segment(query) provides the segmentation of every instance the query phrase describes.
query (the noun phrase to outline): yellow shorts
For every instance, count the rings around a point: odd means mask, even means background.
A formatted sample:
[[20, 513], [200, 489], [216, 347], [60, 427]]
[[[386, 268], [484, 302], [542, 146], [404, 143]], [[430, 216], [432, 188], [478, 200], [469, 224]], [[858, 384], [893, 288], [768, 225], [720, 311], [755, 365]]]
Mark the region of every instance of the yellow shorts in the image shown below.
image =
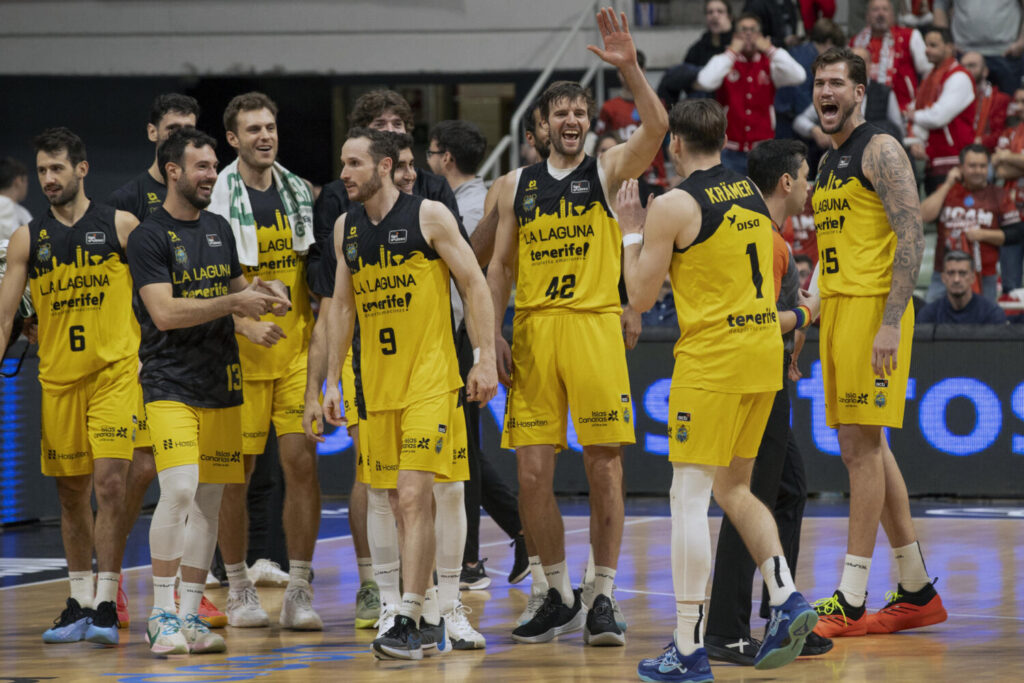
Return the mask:
[[241, 407], [217, 408], [200, 408], [173, 401], [156, 401], [145, 404], [152, 441], [157, 472], [176, 466], [199, 464], [199, 483], [243, 483], [245, 478], [242, 454], [241, 419]]
[[361, 453], [370, 470], [370, 485], [375, 488], [392, 489], [397, 486], [398, 472], [404, 470], [432, 472], [444, 481], [453, 476], [452, 467], [453, 418], [457, 413], [458, 391], [452, 391], [419, 401], [413, 405], [397, 410], [368, 412], [360, 430]]
[[137, 357], [131, 356], [115, 362], [71, 385], [59, 387], [42, 385], [41, 398], [41, 470], [45, 476], [77, 476], [93, 473], [93, 460], [99, 458], [132, 459], [135, 412], [138, 404], [140, 388], [137, 377]]
[[146, 418], [145, 405], [143, 399], [141, 385], [138, 391], [138, 404], [135, 415], [135, 429], [134, 448], [138, 449], [147, 448], [152, 448], [152, 441], [149, 432], [148, 423]]
[[245, 380], [243, 371], [243, 392], [244, 402], [241, 408], [243, 454], [260, 454], [264, 452], [270, 425], [272, 420], [278, 437], [286, 434], [305, 433], [302, 424], [305, 402], [305, 393], [308, 353], [303, 351], [289, 363], [285, 373], [277, 379], [265, 380]]
[[368, 450], [366, 443], [365, 429], [361, 429], [359, 425], [349, 427], [349, 435], [353, 436], [352, 428], [356, 430], [353, 440], [353, 446], [355, 450], [356, 458], [356, 471], [355, 475], [356, 481], [363, 484], [370, 485], [372, 480], [371, 473], [372, 469], [369, 458], [367, 454]]
[[671, 387], [669, 397], [669, 461], [699, 465], [728, 466], [734, 457], [747, 458], [756, 457], [776, 394], [776, 392], [767, 392], [743, 394], [718, 392], [686, 387]]
[[512, 385], [507, 396], [505, 423], [501, 443], [502, 448], [552, 444], [558, 449], [565, 449], [568, 414], [571, 410], [579, 443], [584, 446], [602, 444], [631, 444], [635, 442], [633, 411], [620, 319], [618, 314], [567, 313], [550, 315], [526, 314], [515, 318], [513, 328], [512, 365]]
[[873, 342], [883, 318], [886, 297], [856, 297], [834, 296], [823, 299], [821, 304], [820, 354], [822, 369], [827, 426], [835, 428], [842, 424], [875, 425], [902, 428], [910, 365], [914, 326], [914, 307], [909, 303], [900, 323], [900, 339], [896, 371], [887, 378], [876, 377], [871, 365]]
[[347, 420], [347, 426], [350, 428], [358, 425], [359, 419], [358, 410], [356, 404], [356, 398], [355, 375], [353, 367], [353, 360], [352, 351], [350, 347], [344, 362], [341, 375], [342, 392], [344, 416]]
[[469, 480], [468, 447], [468, 434], [464, 406], [464, 387], [457, 391], [458, 396], [454, 412], [450, 420], [449, 425], [451, 460], [451, 472], [447, 475], [439, 475], [435, 478], [437, 482], [456, 482]]

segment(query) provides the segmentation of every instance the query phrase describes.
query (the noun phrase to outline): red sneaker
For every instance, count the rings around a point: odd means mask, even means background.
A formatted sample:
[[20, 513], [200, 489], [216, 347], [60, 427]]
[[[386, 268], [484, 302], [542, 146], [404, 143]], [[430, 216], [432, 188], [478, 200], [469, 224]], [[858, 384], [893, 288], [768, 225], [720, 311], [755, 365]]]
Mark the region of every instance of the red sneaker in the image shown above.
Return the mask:
[[838, 590], [829, 598], [824, 598], [812, 604], [819, 616], [818, 623], [812, 631], [824, 638], [832, 638], [848, 636], [861, 636], [867, 634], [867, 619], [865, 605], [855, 609], [847, 603], [842, 593]]
[[930, 582], [923, 588], [915, 592], [908, 592], [899, 584], [897, 591], [887, 593], [886, 597], [888, 602], [884, 608], [867, 616], [867, 625], [868, 633], [878, 634], [889, 633], [932, 625], [945, 621], [948, 615], [938, 594]]
[[128, 629], [130, 621], [127, 596], [123, 588], [123, 575], [120, 575], [119, 581], [116, 604], [117, 617], [118, 621], [118, 627], [121, 629]]
[[[201, 600], [198, 611], [199, 616], [206, 620], [211, 628], [221, 628], [227, 625], [227, 616], [222, 612], [204, 595]], [[180, 604], [179, 594], [175, 590], [175, 600], [176, 606]]]

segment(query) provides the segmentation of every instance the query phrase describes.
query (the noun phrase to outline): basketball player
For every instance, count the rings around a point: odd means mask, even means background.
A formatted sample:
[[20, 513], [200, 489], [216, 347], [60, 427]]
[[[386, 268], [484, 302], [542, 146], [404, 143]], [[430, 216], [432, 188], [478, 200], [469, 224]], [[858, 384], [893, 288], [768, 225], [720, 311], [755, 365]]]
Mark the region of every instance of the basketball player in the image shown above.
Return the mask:
[[710, 681], [712, 677], [701, 636], [705, 591], [710, 571], [711, 553], [707, 514], [711, 492], [738, 530], [768, 585], [773, 615], [753, 665], [760, 669], [777, 668], [797, 657], [818, 616], [794, 586], [771, 512], [749, 491], [751, 471], [776, 392], [782, 387], [783, 346], [775, 303], [772, 226], [769, 211], [751, 180], [721, 166], [721, 150], [725, 144], [726, 117], [721, 105], [709, 98], [675, 104], [670, 114], [672, 159], [684, 180], [677, 189], [653, 200], [644, 223], [635, 180], [625, 184], [619, 192], [620, 220], [624, 246], [623, 267], [630, 300], [641, 311], [651, 308], [667, 275], [671, 282], [682, 332], [673, 352], [676, 358], [669, 400], [670, 461], [674, 467], [670, 495], [672, 518], [672, 566], [678, 629], [662, 656], [641, 661], [637, 672], [644, 681]]
[[[82, 640], [110, 645], [119, 643], [116, 603], [120, 568], [126, 538], [122, 531], [126, 477], [132, 456], [135, 411], [138, 405], [137, 358], [139, 331], [131, 312], [131, 280], [125, 257], [125, 243], [138, 222], [131, 214], [89, 201], [83, 184], [89, 169], [84, 142], [68, 128], [50, 128], [34, 139], [39, 182], [51, 206], [46, 214], [17, 229], [9, 240], [6, 271], [0, 291], [0, 338], [8, 340], [13, 319], [28, 280], [38, 316], [39, 376], [42, 392], [42, 474], [55, 478], [61, 509], [61, 530], [72, 591], [64, 611], [42, 638], [48, 643], [64, 643]], [[92, 554], [95, 547], [98, 569], [95, 595], [92, 572]], [[91, 502], [93, 491], [98, 504], [94, 523]]]
[[[485, 280], [454, 216], [443, 205], [398, 191], [391, 176], [399, 156], [395, 136], [364, 128], [352, 129], [342, 151], [343, 179], [352, 203], [335, 227], [337, 269], [335, 289], [328, 321], [328, 373], [324, 404], [325, 417], [334, 424], [341, 424], [339, 382], [342, 360], [350, 344], [356, 315], [359, 320], [361, 378], [366, 415], [362, 442], [371, 462], [372, 485], [387, 487], [393, 477], [396, 517], [404, 531], [402, 545], [404, 596], [393, 626], [373, 642], [377, 656], [419, 660], [423, 653], [419, 624], [435, 550], [435, 533], [431, 510], [435, 475], [448, 476], [452, 471], [451, 438], [447, 427], [463, 417], [456, 411], [461, 383], [454, 351], [448, 293], [449, 268], [465, 296], [470, 337], [481, 355], [468, 377], [466, 398], [485, 404], [495, 393], [497, 383], [491, 348], [480, 348], [494, 320]], [[455, 565], [456, 590], [460, 567]]]
[[277, 162], [278, 147], [277, 104], [263, 93], [249, 92], [232, 98], [222, 117], [229, 145], [238, 152], [237, 160], [219, 174], [210, 209], [229, 221], [237, 244], [251, 246], [238, 251], [246, 280], [282, 281], [293, 304], [287, 315], [274, 321], [269, 314], [257, 321], [236, 315], [234, 323], [243, 377], [242, 433], [246, 483], [226, 485], [220, 511], [219, 543], [230, 587], [226, 609], [229, 625], [237, 627], [266, 626], [269, 622], [247, 570], [245, 559], [248, 536], [247, 488], [258, 456], [264, 452], [271, 422], [276, 432], [284, 480], [283, 525], [288, 548], [289, 578], [279, 618], [282, 627], [298, 630], [322, 630], [322, 621], [312, 606], [311, 564], [320, 522], [320, 492], [315, 445], [304, 437], [302, 425], [308, 344], [313, 322], [306, 279], [306, 253], [312, 240], [312, 194], [304, 182]]
[[[582, 145], [595, 112], [593, 98], [577, 83], [562, 81], [551, 84], [540, 97], [539, 108], [549, 135], [550, 159], [509, 174], [500, 182], [509, 189], [498, 198], [499, 221], [488, 278], [495, 310], [505, 309], [514, 278], [516, 286], [515, 349], [511, 350], [502, 336], [500, 316], [495, 322], [495, 342], [501, 380], [510, 385], [502, 446], [516, 449], [521, 512], [528, 534], [537, 549], [549, 589], [545, 601], [531, 620], [513, 630], [513, 638], [520, 643], [541, 643], [585, 626], [584, 641], [594, 645], [623, 645], [626, 638], [614, 618], [611, 597], [623, 527], [621, 445], [634, 442], [631, 399], [620, 320], [621, 310], [618, 286], [621, 251], [609, 189], [644, 172], [657, 152], [667, 128], [667, 114], [641, 72], [625, 18], [606, 8], [597, 17], [605, 48], [588, 48], [617, 69], [635, 96], [641, 124], [630, 141], [608, 151], [602, 161], [586, 155]], [[567, 409], [573, 414], [590, 487], [591, 535], [596, 562], [595, 597], [589, 610], [583, 610], [580, 592], [573, 590], [566, 565], [563, 524], [552, 488], [557, 451], [566, 445]]]
[[[240, 409], [243, 379], [231, 314], [256, 318], [272, 309], [281, 315], [291, 306], [288, 299], [271, 293], [269, 286], [257, 278], [251, 284], [242, 274], [230, 225], [223, 218], [201, 210], [208, 206], [216, 177], [215, 140], [188, 126], [172, 133], [158, 149], [158, 161], [169, 191], [163, 206], [146, 218], [127, 243], [128, 260], [137, 294], [135, 311], [143, 333], [138, 355], [143, 364], [140, 375], [160, 486], [160, 496], [150, 527], [150, 546], [153, 568], [154, 602], [147, 629], [151, 652], [160, 655], [225, 651], [225, 643], [197, 613], [217, 538], [218, 517], [223, 484], [244, 482]], [[181, 565], [180, 608], [175, 614], [174, 582]]]
[[[841, 453], [850, 477], [850, 514], [847, 553], [839, 586], [832, 597], [815, 603], [822, 618], [815, 631], [825, 637], [893, 632], [943, 622], [948, 615], [928, 576], [910, 512], [907, 488], [883, 431], [885, 427], [902, 428], [914, 323], [913, 307], [908, 305], [916, 283], [924, 247], [919, 199], [911, 165], [899, 142], [862, 119], [860, 107], [866, 87], [865, 62], [846, 48], [831, 48], [818, 56], [812, 66], [814, 103], [824, 131], [833, 142], [820, 163], [812, 199], [820, 259], [821, 329], [820, 341], [827, 424], [837, 430]], [[879, 521], [885, 531], [898, 563], [899, 585], [891, 601], [877, 615], [865, 613], [866, 589]]]

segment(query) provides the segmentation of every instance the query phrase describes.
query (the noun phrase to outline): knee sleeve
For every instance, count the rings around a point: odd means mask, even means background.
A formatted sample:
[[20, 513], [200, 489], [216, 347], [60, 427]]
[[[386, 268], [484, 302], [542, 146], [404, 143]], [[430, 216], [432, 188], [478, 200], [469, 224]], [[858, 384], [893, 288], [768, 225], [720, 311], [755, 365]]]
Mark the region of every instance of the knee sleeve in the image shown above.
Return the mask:
[[390, 504], [388, 491], [383, 489], [367, 488], [367, 538], [370, 549], [372, 562], [375, 567], [399, 562], [399, 544], [395, 518]]
[[216, 547], [220, 506], [224, 485], [204, 483], [198, 485], [189, 513], [185, 531], [182, 566], [204, 569], [209, 567]]
[[435, 526], [436, 548], [435, 562], [438, 568], [448, 568], [461, 567], [465, 545], [467, 529], [463, 482], [448, 482], [433, 484], [433, 491], [436, 504]]
[[198, 465], [184, 465], [165, 469], [158, 474], [160, 490], [160, 497], [154, 512], [150, 528], [150, 543], [151, 557], [157, 560], [168, 561], [180, 559], [184, 550], [186, 519], [198, 486]]
[[711, 466], [700, 466], [674, 463], [670, 499], [672, 519], [671, 554], [673, 581], [676, 600], [682, 602], [702, 601], [706, 598], [707, 585], [711, 570], [711, 545], [707, 515], [716, 468]]

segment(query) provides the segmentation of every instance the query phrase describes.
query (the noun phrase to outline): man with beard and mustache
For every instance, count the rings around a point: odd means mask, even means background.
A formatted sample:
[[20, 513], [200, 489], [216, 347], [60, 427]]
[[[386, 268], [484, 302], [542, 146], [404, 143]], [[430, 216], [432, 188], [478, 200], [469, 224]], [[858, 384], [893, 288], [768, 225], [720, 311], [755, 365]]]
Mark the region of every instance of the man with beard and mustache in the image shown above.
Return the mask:
[[307, 250], [312, 241], [312, 194], [304, 182], [277, 162], [279, 145], [276, 102], [260, 91], [235, 96], [226, 106], [223, 117], [228, 143], [239, 156], [219, 174], [212, 196], [211, 211], [229, 220], [246, 279], [281, 280], [293, 304], [287, 315], [274, 321], [265, 315], [258, 322], [236, 315], [235, 328], [243, 377], [242, 433], [246, 483], [226, 485], [220, 511], [219, 544], [230, 588], [226, 608], [229, 626], [257, 627], [269, 624], [246, 564], [248, 529], [247, 490], [258, 456], [265, 451], [271, 423], [276, 434], [285, 486], [282, 517], [288, 552], [289, 576], [279, 620], [283, 627], [296, 630], [322, 630], [322, 621], [312, 606], [311, 566], [320, 520], [320, 491], [314, 443], [305, 438], [302, 422], [307, 365], [308, 343], [314, 323], [306, 277]]
[[[622, 310], [618, 288], [621, 250], [610, 188], [641, 174], [655, 157], [667, 130], [667, 113], [641, 71], [625, 17], [604, 8], [597, 17], [605, 49], [587, 48], [620, 71], [621, 77], [633, 93], [641, 123], [629, 140], [607, 151], [600, 160], [587, 156], [582, 146], [594, 112], [593, 97], [577, 83], [564, 81], [552, 83], [540, 97], [540, 113], [548, 129], [551, 154], [548, 161], [514, 171], [500, 181], [506, 189], [498, 198], [499, 222], [488, 277], [495, 310], [505, 309], [513, 281], [516, 285], [515, 350], [502, 337], [502, 317], [496, 319], [494, 333], [499, 376], [510, 387], [502, 446], [516, 449], [520, 490], [520, 510], [530, 537], [536, 546], [549, 589], [545, 601], [532, 619], [512, 632], [517, 643], [540, 643], [585, 627], [584, 642], [595, 645], [623, 645], [626, 639], [614, 616], [611, 598], [623, 528], [622, 445], [635, 442], [632, 406], [620, 318]], [[590, 487], [591, 537], [595, 558], [594, 599], [585, 615], [579, 589], [574, 592], [566, 565], [563, 523], [552, 489], [557, 450], [565, 448], [568, 411], [572, 411]]]
[[[912, 345], [914, 310], [909, 304], [916, 284], [924, 248], [921, 208], [911, 163], [898, 141], [862, 119], [860, 108], [867, 81], [866, 62], [848, 49], [831, 48], [817, 58], [813, 66], [814, 100], [823, 131], [832, 137], [832, 147], [821, 162], [813, 198], [820, 268], [821, 322], [820, 345], [827, 425], [837, 430], [842, 459], [850, 477], [850, 513], [847, 550], [840, 584], [833, 596], [814, 603], [821, 618], [814, 631], [824, 638], [893, 632], [945, 621], [947, 615], [927, 573], [909, 508], [907, 488], [885, 435], [884, 427], [902, 428]], [[899, 586], [888, 604], [877, 613], [866, 614], [866, 589], [879, 523], [883, 525], [898, 564]]]
[[[282, 316], [291, 306], [280, 283], [248, 282], [240, 266], [231, 227], [225, 219], [206, 211], [218, 173], [213, 138], [188, 126], [175, 132], [158, 148], [158, 162], [169, 192], [163, 206], [145, 219], [128, 241], [127, 254], [136, 293], [135, 310], [142, 332], [138, 355], [143, 365], [140, 374], [161, 493], [150, 527], [150, 548], [153, 568], [154, 606], [148, 621], [147, 633], [151, 651], [159, 655], [225, 651], [225, 643], [197, 613], [217, 539], [218, 517], [224, 484], [243, 482], [241, 414], [243, 376], [231, 315], [245, 316], [256, 320], [269, 310]], [[180, 565], [180, 609], [175, 610], [174, 583]]]
[[[6, 341], [28, 279], [38, 315], [39, 379], [42, 390], [42, 472], [55, 478], [61, 509], [61, 528], [71, 587], [67, 606], [53, 626], [42, 635], [45, 643], [64, 643], [82, 640], [110, 645], [119, 643], [116, 602], [125, 537], [122, 531], [126, 477], [132, 457], [135, 412], [139, 402], [136, 376], [139, 333], [131, 312], [132, 284], [125, 258], [125, 243], [138, 222], [131, 214], [90, 201], [82, 185], [89, 169], [83, 140], [66, 128], [51, 128], [34, 139], [38, 178], [51, 207], [46, 214], [17, 229], [9, 241], [6, 272], [0, 290], [0, 335]], [[93, 587], [92, 556], [95, 547], [98, 570], [96, 592]], [[97, 503], [95, 522], [90, 500], [94, 491]]]
[[920, 31], [911, 27], [897, 25], [892, 0], [870, 0], [867, 5], [866, 18], [867, 26], [854, 35], [849, 42], [850, 47], [867, 49], [871, 57], [868, 63], [870, 80], [876, 81], [892, 88], [901, 112], [905, 112], [914, 102], [920, 74], [926, 73], [931, 67], [926, 56], [925, 43]]
[[404, 594], [392, 627], [374, 639], [374, 651], [379, 658], [420, 659], [427, 644], [442, 650], [446, 644], [441, 620], [440, 640], [421, 632], [420, 621], [435, 555], [433, 499], [438, 496], [435, 480], [454, 477], [453, 434], [463, 417], [459, 402], [462, 384], [455, 353], [449, 304], [449, 276], [454, 276], [466, 303], [467, 319], [476, 361], [467, 378], [465, 399], [485, 404], [496, 392], [497, 378], [488, 333], [493, 323], [493, 312], [484, 277], [452, 213], [439, 203], [402, 193], [394, 186], [393, 173], [399, 154], [395, 136], [366, 128], [354, 128], [342, 149], [342, 179], [352, 204], [338, 220], [334, 229], [337, 266], [334, 294], [328, 314], [328, 368], [323, 414], [331, 424], [344, 424], [338, 387], [342, 364], [358, 317], [360, 374], [364, 407], [362, 441], [374, 490], [388, 489], [402, 535]]

